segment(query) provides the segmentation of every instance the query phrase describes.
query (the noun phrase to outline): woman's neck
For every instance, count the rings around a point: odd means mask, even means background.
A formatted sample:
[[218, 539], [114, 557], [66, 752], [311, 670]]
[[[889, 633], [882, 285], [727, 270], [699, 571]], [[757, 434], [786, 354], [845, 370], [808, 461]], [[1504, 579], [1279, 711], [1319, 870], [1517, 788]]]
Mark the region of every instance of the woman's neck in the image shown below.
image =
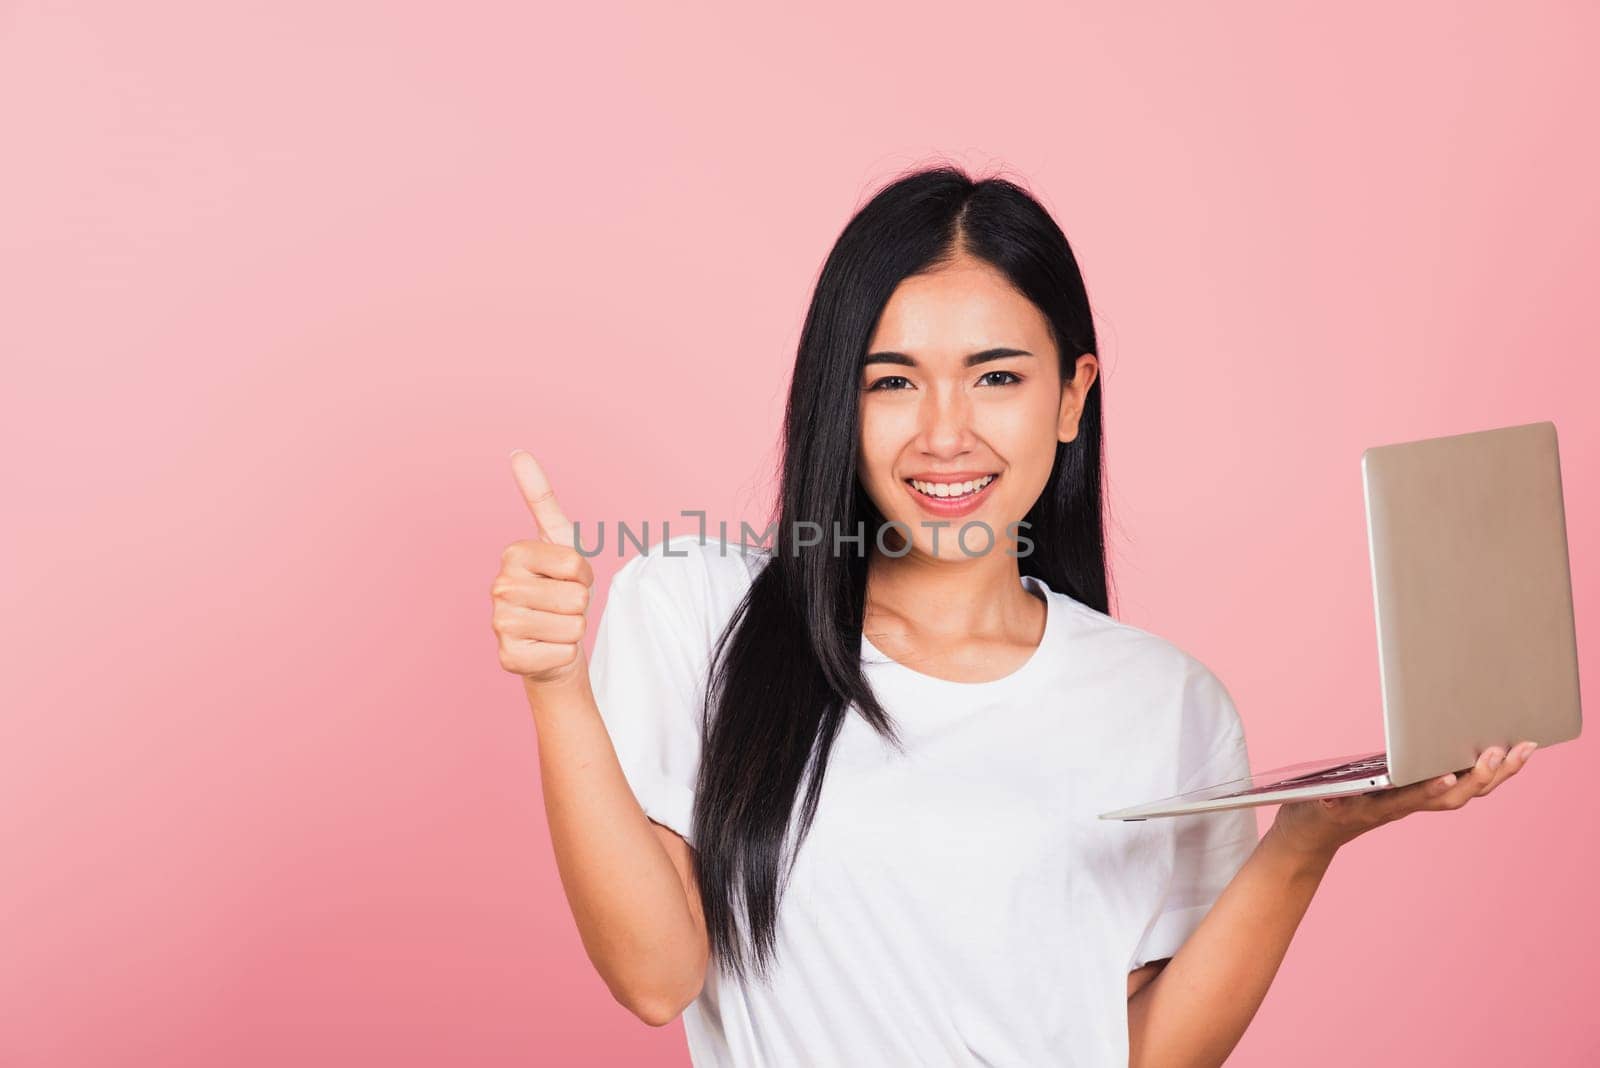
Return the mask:
[[999, 551], [978, 556], [936, 560], [913, 551], [899, 558], [873, 553], [868, 562], [864, 627], [870, 635], [875, 629], [913, 632], [935, 638], [959, 639], [980, 637], [1007, 638], [1036, 634], [1043, 626], [1044, 604], [1023, 587], [1016, 558]]

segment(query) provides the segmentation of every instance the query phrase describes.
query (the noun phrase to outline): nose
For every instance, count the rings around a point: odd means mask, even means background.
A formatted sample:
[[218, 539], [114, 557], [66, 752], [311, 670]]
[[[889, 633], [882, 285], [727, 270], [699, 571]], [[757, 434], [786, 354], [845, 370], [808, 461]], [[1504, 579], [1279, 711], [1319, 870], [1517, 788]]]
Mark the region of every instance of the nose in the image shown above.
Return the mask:
[[957, 456], [969, 450], [973, 443], [971, 402], [962, 389], [932, 389], [927, 393], [919, 415], [919, 443], [923, 451], [931, 456], [945, 458]]

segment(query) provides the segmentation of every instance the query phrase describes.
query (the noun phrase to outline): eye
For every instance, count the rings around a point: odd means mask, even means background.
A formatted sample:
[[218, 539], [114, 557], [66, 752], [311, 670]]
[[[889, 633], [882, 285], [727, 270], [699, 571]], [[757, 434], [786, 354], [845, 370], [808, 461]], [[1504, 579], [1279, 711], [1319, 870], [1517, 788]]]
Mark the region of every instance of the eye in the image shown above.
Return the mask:
[[877, 380], [867, 387], [867, 391], [891, 391], [910, 387], [911, 383], [904, 376], [890, 375]]
[[[1021, 377], [1013, 372], [1002, 370], [995, 370], [987, 373], [980, 378], [980, 383], [995, 385], [1010, 385], [1022, 382]], [[1005, 376], [1005, 380], [999, 381], [989, 381], [996, 376]]]

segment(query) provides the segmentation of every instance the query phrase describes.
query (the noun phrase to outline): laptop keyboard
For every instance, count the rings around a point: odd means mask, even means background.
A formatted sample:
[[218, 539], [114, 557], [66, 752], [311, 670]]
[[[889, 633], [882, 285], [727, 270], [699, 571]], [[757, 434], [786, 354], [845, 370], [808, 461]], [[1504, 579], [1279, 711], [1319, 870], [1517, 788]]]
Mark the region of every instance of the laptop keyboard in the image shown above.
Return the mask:
[[1281, 780], [1241, 791], [1237, 796], [1332, 783], [1351, 781], [1388, 774], [1386, 751], [1307, 774]]

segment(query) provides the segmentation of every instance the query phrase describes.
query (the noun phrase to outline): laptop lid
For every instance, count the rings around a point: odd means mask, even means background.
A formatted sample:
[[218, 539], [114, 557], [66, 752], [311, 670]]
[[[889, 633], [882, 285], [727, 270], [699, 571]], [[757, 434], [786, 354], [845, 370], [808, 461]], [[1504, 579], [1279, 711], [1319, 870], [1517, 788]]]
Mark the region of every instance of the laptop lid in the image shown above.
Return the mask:
[[1481, 749], [1530, 739], [1545, 746], [1577, 737], [1581, 728], [1577, 649], [1557, 436], [1553, 421], [1535, 423], [1367, 448], [1362, 458], [1389, 776], [1399, 786], [1472, 765]]

